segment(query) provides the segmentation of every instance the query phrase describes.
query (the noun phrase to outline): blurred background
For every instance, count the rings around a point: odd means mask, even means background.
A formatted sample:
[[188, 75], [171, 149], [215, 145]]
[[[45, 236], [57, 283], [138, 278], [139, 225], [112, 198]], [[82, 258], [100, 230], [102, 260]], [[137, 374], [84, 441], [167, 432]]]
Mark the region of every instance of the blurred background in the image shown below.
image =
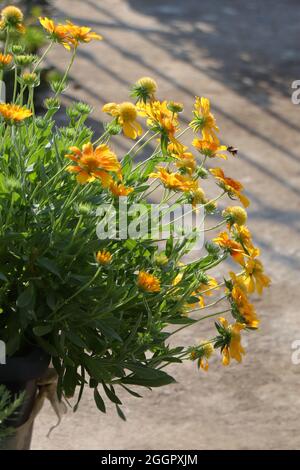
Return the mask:
[[[129, 87], [141, 76], [152, 76], [159, 84], [159, 98], [173, 99], [185, 104], [184, 122], [190, 120], [194, 95], [209, 97], [220, 128], [222, 142], [239, 148], [239, 156], [224, 163], [225, 172], [243, 183], [252, 202], [249, 211], [249, 226], [254, 234], [255, 243], [263, 250], [263, 260], [273, 285], [261, 299], [257, 297], [254, 302], [262, 322], [259, 332], [247, 336], [247, 353], [243, 364], [222, 368], [217, 357], [213, 360], [208, 373], [198, 372], [194, 363], [188, 363], [171, 371], [179, 383], [151, 392], [145, 392], [143, 401], [126, 395], [124, 402], [127, 423], [120, 421], [112, 407], [105, 416], [95, 410], [92, 395], [87, 393], [77, 414], [70, 411], [48, 440], [46, 434], [56, 418], [47, 404], [37, 419], [33, 442], [33, 449], [295, 449], [300, 447], [300, 365], [292, 364], [293, 342], [300, 338], [300, 155], [300, 105], [291, 104], [292, 82], [300, 78], [299, 49], [300, 3], [296, 0], [272, 0], [244, 2], [236, 0], [94, 0], [56, 0], [47, 2], [20, 2], [21, 6], [42, 4], [42, 11], [48, 16], [89, 26], [104, 36], [104, 40], [80, 47], [65, 97], [66, 105], [73, 99], [86, 101], [95, 108], [89, 124], [98, 132], [102, 129], [101, 120], [105, 118], [100, 109], [105, 102], [127, 100]], [[48, 58], [47, 67], [63, 73], [69, 53], [57, 45]], [[178, 340], [191, 344], [207, 334], [205, 324], [186, 329]], [[129, 143], [118, 137], [115, 146], [121, 156]]]

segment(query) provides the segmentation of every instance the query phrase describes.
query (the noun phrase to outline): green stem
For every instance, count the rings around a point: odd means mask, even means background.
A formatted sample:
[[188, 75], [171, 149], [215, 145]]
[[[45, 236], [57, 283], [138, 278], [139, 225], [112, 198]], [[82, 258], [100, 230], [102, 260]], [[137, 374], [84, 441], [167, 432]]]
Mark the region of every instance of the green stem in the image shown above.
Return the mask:
[[47, 54], [48, 54], [52, 47], [54, 43], [52, 40], [44, 52], [41, 57], [35, 65], [33, 69], [33, 73], [34, 73], [45, 58]]
[[13, 102], [15, 102], [17, 93], [17, 82], [18, 70], [17, 65], [15, 65], [14, 76], [14, 83], [13, 98]]
[[74, 62], [77, 50], [77, 48], [75, 47], [69, 64], [62, 79], [56, 92], [54, 96], [54, 100], [61, 92], [62, 88], [64, 85], [67, 77], [69, 73]]
[[[217, 316], [217, 315], [221, 315], [223, 314], [231, 311], [231, 309], [227, 309], [220, 312], [218, 312], [204, 316], [194, 322], [193, 325], [194, 325], [206, 319]], [[169, 337], [173, 335], [186, 328], [191, 326], [191, 324], [186, 324], [169, 334]]]

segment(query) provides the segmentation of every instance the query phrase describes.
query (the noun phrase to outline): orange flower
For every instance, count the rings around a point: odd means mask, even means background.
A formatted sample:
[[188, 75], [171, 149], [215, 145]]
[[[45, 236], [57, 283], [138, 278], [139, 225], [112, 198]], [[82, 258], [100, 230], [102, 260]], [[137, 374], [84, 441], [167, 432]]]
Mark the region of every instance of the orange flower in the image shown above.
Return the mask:
[[178, 173], [172, 173], [168, 172], [165, 168], [159, 167], [156, 173], [152, 173], [148, 176], [151, 178], [155, 178], [160, 179], [163, 184], [166, 188], [171, 189], [175, 191], [180, 191], [184, 192], [195, 191], [197, 188], [197, 182], [193, 180], [189, 177]]
[[207, 138], [209, 139], [203, 139], [195, 138], [192, 143], [193, 146], [202, 154], [207, 157], [211, 158], [218, 157], [222, 158], [226, 160], [227, 158], [228, 157], [224, 154], [219, 152], [227, 151], [227, 147], [215, 142], [212, 137]]
[[126, 196], [130, 194], [130, 193], [134, 191], [134, 188], [128, 187], [120, 183], [112, 182], [109, 188], [113, 195], [118, 196]]
[[107, 265], [111, 262], [112, 258], [112, 254], [108, 251], [104, 250], [97, 252], [96, 258], [97, 262], [102, 265]]
[[83, 26], [79, 26], [74, 24], [70, 21], [67, 21], [65, 27], [68, 32], [72, 38], [72, 39], [75, 46], [76, 48], [80, 42], [87, 43], [88, 43], [93, 40], [103, 40], [102, 36], [92, 31], [90, 27]]
[[160, 285], [160, 280], [155, 276], [151, 274], [144, 271], [140, 271], [138, 274], [138, 279], [137, 283], [139, 287], [143, 290], [147, 292], [151, 292], [156, 293], [154, 292], [159, 292], [161, 288]]
[[219, 130], [218, 126], [216, 125], [216, 121], [213, 115], [210, 111], [210, 103], [209, 99], [202, 97], [196, 97], [194, 108], [194, 119], [190, 122], [190, 127], [196, 131], [201, 130], [202, 134], [204, 140], [211, 140], [217, 144], [219, 144], [219, 141], [217, 137], [215, 132], [218, 132]]
[[[200, 295], [199, 300], [199, 304], [202, 309], [205, 305], [204, 296], [210, 296], [212, 295], [214, 290], [218, 288], [218, 283], [216, 279], [211, 276], [207, 276], [207, 281], [203, 281], [191, 295], [196, 296]], [[189, 306], [194, 308], [197, 304], [189, 304]]]
[[184, 153], [178, 155], [176, 165], [179, 169], [185, 170], [188, 174], [192, 175], [193, 174], [195, 170], [197, 165], [195, 157], [191, 152], [182, 152]]
[[258, 294], [262, 294], [264, 288], [269, 286], [271, 281], [269, 277], [264, 274], [264, 270], [262, 262], [259, 260], [255, 259], [256, 252], [254, 250], [254, 257], [253, 255], [249, 258], [247, 260], [244, 265], [244, 269], [245, 271], [243, 275], [243, 280], [248, 292], [251, 294], [256, 290]]
[[10, 29], [14, 29], [21, 33], [25, 33], [25, 28], [23, 24], [23, 20], [24, 16], [22, 12], [18, 7], [12, 6], [8, 6], [4, 8], [3, 8], [1, 12], [0, 29], [8, 28]]
[[147, 118], [147, 125], [152, 128], [156, 131], [166, 135], [169, 139], [176, 146], [178, 145], [178, 141], [175, 138], [175, 134], [178, 129], [178, 123], [177, 114], [172, 112], [168, 107], [167, 101], [159, 102], [161, 101], [152, 101], [149, 103], [145, 103], [139, 102], [138, 107], [138, 111], [139, 115]]
[[241, 244], [235, 241], [230, 239], [228, 234], [225, 232], [221, 232], [217, 237], [213, 239], [213, 242], [217, 244], [226, 251], [228, 251], [235, 261], [239, 263], [239, 264], [243, 264], [244, 262], [244, 256], [245, 254], [243, 248]]
[[255, 248], [252, 242], [252, 238], [251, 233], [247, 226], [244, 225], [240, 226], [238, 224], [234, 224], [232, 232], [234, 237], [249, 253], [254, 253], [254, 251], [258, 257], [259, 251], [259, 250]]
[[94, 151], [92, 143], [89, 143], [82, 146], [82, 151], [76, 147], [70, 147], [71, 153], [64, 156], [76, 162], [76, 166], [71, 166], [67, 167], [67, 171], [77, 174], [77, 181], [82, 184], [88, 183], [97, 179], [101, 180], [103, 187], [108, 187], [112, 182], [112, 178], [108, 172], [118, 173], [120, 176], [121, 166], [114, 152], [111, 151], [109, 147], [105, 144], [99, 145]]
[[44, 29], [49, 33], [51, 39], [56, 42], [63, 45], [69, 51], [74, 42], [73, 38], [71, 36], [70, 32], [67, 28], [66, 25], [60, 24], [56, 24], [53, 20], [46, 17], [40, 17], [39, 20]]
[[0, 53], [0, 68], [4, 67], [10, 64], [12, 60], [12, 55], [8, 54], [4, 54]]
[[240, 331], [246, 326], [238, 322], [230, 326], [225, 318], [221, 317], [219, 320], [224, 329], [228, 332], [230, 338], [229, 343], [225, 345], [222, 351], [223, 359], [223, 365], [226, 366], [230, 364], [231, 357], [238, 362], [242, 362], [242, 357], [245, 353], [245, 351], [241, 344], [241, 336]]
[[136, 107], [133, 103], [129, 102], [124, 102], [120, 104], [114, 103], [108, 103], [103, 106], [102, 111], [107, 113], [115, 117], [120, 125], [123, 129], [124, 135], [129, 138], [135, 139], [142, 134], [142, 128], [136, 119], [137, 119], [137, 111]]
[[2, 103], [0, 103], [0, 114], [5, 120], [6, 121], [12, 123], [18, 123], [31, 116], [32, 112], [28, 109], [26, 107], [22, 107], [14, 104]]
[[239, 182], [238, 181], [228, 177], [226, 177], [222, 169], [220, 168], [213, 168], [215, 169], [210, 169], [211, 174], [219, 181], [220, 185], [224, 190], [224, 191], [228, 192], [229, 196], [234, 196], [238, 197], [238, 198], [244, 206], [244, 207], [248, 207], [249, 205], [249, 201], [247, 197], [240, 193], [243, 189], [243, 185]]
[[192, 153], [187, 151], [189, 147], [183, 146], [178, 140], [177, 142], [179, 143], [177, 144], [173, 142], [168, 144], [168, 152], [177, 160], [176, 162], [176, 166], [181, 169], [186, 170], [184, 171], [190, 174], [190, 175], [193, 174], [197, 166], [197, 163], [195, 157]]
[[239, 313], [243, 319], [243, 323], [245, 323], [248, 327], [253, 328], [258, 328], [260, 322], [258, 318], [254, 307], [249, 301], [247, 294], [247, 289], [244, 281], [242, 276], [238, 276], [234, 273], [230, 271], [230, 275], [232, 280], [232, 287], [229, 293], [229, 297], [233, 303], [233, 307], [237, 308]]

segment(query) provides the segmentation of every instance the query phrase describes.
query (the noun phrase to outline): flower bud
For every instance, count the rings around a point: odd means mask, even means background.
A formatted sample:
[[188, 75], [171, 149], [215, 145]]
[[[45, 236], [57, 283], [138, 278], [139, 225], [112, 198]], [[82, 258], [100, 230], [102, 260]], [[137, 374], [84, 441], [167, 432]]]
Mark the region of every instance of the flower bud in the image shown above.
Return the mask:
[[87, 104], [82, 102], [79, 102], [74, 105], [74, 106], [77, 111], [81, 114], [83, 115], [87, 115], [91, 113], [92, 111], [92, 107]]
[[157, 90], [157, 86], [156, 81], [149, 77], [141, 77], [135, 84], [132, 88], [131, 94], [130, 95], [137, 98], [145, 103], [149, 100], [154, 99], [154, 96]]
[[3, 8], [1, 12], [1, 19], [3, 22], [5, 26], [16, 26], [21, 23], [22, 23], [23, 19], [23, 15], [22, 11], [18, 8], [14, 6], [8, 6], [4, 8]]
[[35, 62], [36, 62], [37, 58], [37, 56], [32, 54], [28, 54], [24, 55], [16, 55], [14, 58], [15, 64], [20, 67], [24, 67], [29, 66]]
[[24, 84], [25, 85], [29, 87], [35, 87], [39, 85], [40, 83], [39, 75], [33, 72], [31, 73], [29, 72], [25, 72], [21, 77], [21, 78]]
[[60, 107], [60, 100], [57, 98], [48, 98], [44, 100], [44, 104], [46, 108], [46, 109], [50, 110], [51, 109], [59, 109]]
[[22, 45], [14, 44], [16, 45], [12, 45], [12, 53], [18, 55], [23, 54], [25, 50], [23, 46]]
[[239, 206], [230, 206], [223, 210], [222, 215], [228, 222], [231, 226], [235, 223], [240, 226], [245, 225], [245, 224], [247, 220], [247, 213], [244, 208], [243, 208]]
[[184, 109], [182, 104], [177, 102], [171, 101], [169, 103], [168, 101], [167, 108], [173, 113], [179, 113], [183, 111], [183, 109]]

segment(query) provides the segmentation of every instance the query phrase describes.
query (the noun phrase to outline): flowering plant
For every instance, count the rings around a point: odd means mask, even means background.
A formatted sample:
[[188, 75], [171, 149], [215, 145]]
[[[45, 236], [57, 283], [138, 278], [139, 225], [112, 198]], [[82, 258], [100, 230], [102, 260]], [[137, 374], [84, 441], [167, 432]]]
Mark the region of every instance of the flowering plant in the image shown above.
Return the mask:
[[[51, 41], [41, 58], [28, 54], [10, 41], [10, 31], [23, 33], [23, 14], [18, 8], [11, 6], [1, 10], [1, 28], [7, 37], [0, 58], [0, 73], [7, 67], [14, 67], [15, 77], [12, 103], [0, 103], [0, 337], [6, 344], [8, 355], [19, 354], [38, 345], [50, 355], [58, 376], [58, 395], [69, 397], [76, 395], [78, 404], [86, 385], [93, 389], [97, 407], [105, 412], [104, 395], [116, 404], [118, 412], [122, 417], [118, 386], [138, 397], [131, 386], [156, 387], [175, 381], [164, 369], [170, 363], [180, 363], [187, 359], [195, 361], [200, 369], [207, 370], [209, 357], [220, 350], [223, 364], [228, 365], [231, 359], [242, 360], [241, 332], [258, 328], [259, 319], [247, 295], [257, 291], [260, 295], [269, 282], [246, 224], [248, 200], [244, 194], [242, 184], [226, 175], [221, 167], [210, 168], [210, 162], [234, 157], [238, 150], [220, 144], [218, 128], [207, 98], [196, 98], [191, 122], [184, 130], [180, 129], [179, 117], [183, 107], [180, 103], [161, 101], [157, 98], [157, 83], [149, 77], [140, 78], [130, 91], [134, 102], [108, 103], [102, 108], [109, 118], [101, 135], [95, 137], [85, 122], [92, 109], [86, 103], [76, 102], [67, 108], [68, 125], [58, 128], [54, 121], [78, 47], [102, 37], [89, 28], [40, 17], [40, 22]], [[121, 216], [120, 199], [128, 206], [143, 202], [145, 210], [139, 222], [150, 212], [149, 197], [159, 186], [165, 189], [159, 206], [190, 204], [194, 213], [200, 212], [213, 221], [206, 228], [196, 226], [186, 235], [177, 238], [174, 220], [166, 224], [174, 229], [168, 237], [152, 238], [150, 229], [141, 237], [98, 237], [96, 228], [99, 223], [99, 207], [106, 206], [106, 222], [109, 226], [111, 213]], [[52, 97], [45, 99], [45, 115], [35, 116], [34, 92], [39, 83], [39, 66], [55, 43], [70, 51], [70, 62], [62, 79], [51, 83]], [[187, 347], [170, 343], [170, 337], [182, 329], [209, 318], [216, 318], [216, 334]], [[118, 158], [114, 150], [113, 136], [121, 134], [135, 142], [125, 156]], [[236, 274], [232, 270], [224, 278], [216, 279], [208, 273], [227, 259], [239, 268]], [[199, 232], [210, 234], [200, 255], [186, 261]], [[218, 190], [215, 196], [207, 196], [203, 189], [207, 182], [215, 182]], [[180, 138], [189, 132], [195, 134], [192, 143], [194, 154]], [[218, 204], [228, 197], [243, 204], [219, 208]], [[148, 157], [136, 163], [136, 159], [151, 148], [155, 146]], [[130, 220], [134, 219], [133, 212], [128, 212]], [[213, 232], [223, 226], [221, 233]]]

